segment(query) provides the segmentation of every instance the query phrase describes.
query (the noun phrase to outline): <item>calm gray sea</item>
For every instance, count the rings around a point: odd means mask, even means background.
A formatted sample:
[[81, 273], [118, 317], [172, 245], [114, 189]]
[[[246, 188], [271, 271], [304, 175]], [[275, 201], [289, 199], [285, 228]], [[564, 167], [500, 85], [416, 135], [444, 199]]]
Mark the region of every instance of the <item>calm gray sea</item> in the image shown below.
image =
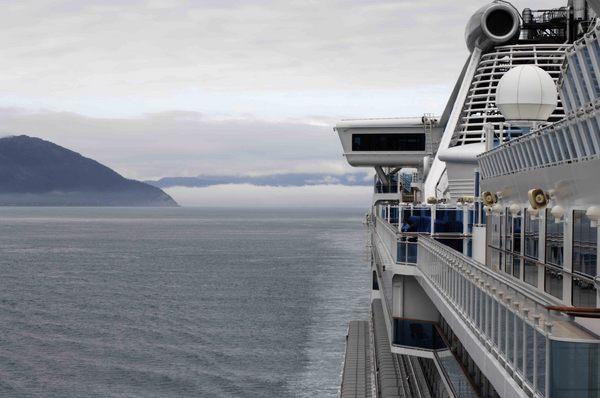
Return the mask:
[[335, 397], [338, 387], [348, 320], [366, 319], [368, 308], [368, 269], [365, 262], [365, 230], [361, 223], [363, 210], [236, 209], [38, 208], [0, 208], [0, 397]]

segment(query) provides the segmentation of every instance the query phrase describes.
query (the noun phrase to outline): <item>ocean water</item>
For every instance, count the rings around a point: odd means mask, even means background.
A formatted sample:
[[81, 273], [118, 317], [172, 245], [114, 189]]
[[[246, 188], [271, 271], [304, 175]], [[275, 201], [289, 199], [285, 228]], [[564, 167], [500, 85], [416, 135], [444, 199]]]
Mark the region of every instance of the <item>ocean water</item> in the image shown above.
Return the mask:
[[362, 210], [234, 209], [0, 208], [0, 397], [333, 397], [337, 395], [348, 320], [367, 318], [369, 279], [365, 258], [365, 229], [361, 224]]

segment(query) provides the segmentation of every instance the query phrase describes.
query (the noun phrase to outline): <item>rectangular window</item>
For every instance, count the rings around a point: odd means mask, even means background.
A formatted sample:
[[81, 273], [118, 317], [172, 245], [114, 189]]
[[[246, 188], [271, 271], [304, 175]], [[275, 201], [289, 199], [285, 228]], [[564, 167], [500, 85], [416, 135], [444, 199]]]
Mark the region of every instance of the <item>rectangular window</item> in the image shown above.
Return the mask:
[[591, 228], [590, 221], [585, 215], [585, 211], [581, 210], [573, 210], [573, 271], [594, 277], [597, 273], [596, 267], [597, 255], [597, 228]]
[[516, 255], [507, 254], [506, 258], [505, 271], [506, 272], [520, 279], [521, 256], [520, 258], [521, 250], [521, 219], [520, 212], [513, 216], [509, 209], [506, 209], [506, 223], [505, 246], [507, 251], [515, 254]]
[[[513, 266], [514, 262], [513, 257], [511, 254], [507, 254], [505, 259], [506, 261], [504, 269], [505, 272], [512, 275], [513, 273]], [[517, 270], [517, 276], [519, 271], [520, 270]]]
[[529, 284], [537, 287], [538, 277], [538, 269], [537, 265], [534, 261], [526, 260], [524, 262], [524, 281]]
[[539, 217], [532, 220], [529, 213], [525, 210], [524, 219], [525, 228], [524, 235], [524, 255], [535, 259], [539, 259]]
[[520, 278], [520, 274], [521, 258], [518, 256], [514, 255], [513, 258], [513, 262], [512, 273], [514, 277], [519, 278]]
[[434, 233], [463, 233], [463, 209], [437, 209], [436, 212], [436, 217], [434, 227]]
[[352, 134], [352, 151], [425, 151], [425, 134], [418, 133], [414, 134], [395, 134], [388, 133], [384, 134]]
[[572, 279], [572, 305], [576, 307], [597, 307], [597, 291], [594, 282], [588, 279], [579, 277], [573, 274]]
[[553, 265], [561, 267], [563, 266], [564, 248], [564, 233], [563, 229], [564, 223], [557, 223], [550, 212], [550, 209], [546, 209], [546, 262]]
[[521, 212], [519, 211], [512, 219], [513, 225], [512, 232], [513, 234], [512, 239], [513, 241], [512, 248], [514, 252], [521, 254]]
[[563, 298], [563, 276], [560, 270], [553, 267], [545, 267], [545, 279], [544, 288], [545, 292], [550, 294], [562, 300]]

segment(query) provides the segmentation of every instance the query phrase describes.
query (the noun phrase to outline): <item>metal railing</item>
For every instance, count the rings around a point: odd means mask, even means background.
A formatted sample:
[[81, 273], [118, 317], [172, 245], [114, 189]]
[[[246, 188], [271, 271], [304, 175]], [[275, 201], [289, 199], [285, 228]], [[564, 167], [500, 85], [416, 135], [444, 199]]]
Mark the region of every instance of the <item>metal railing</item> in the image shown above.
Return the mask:
[[496, 358], [519, 385], [531, 395], [542, 397], [546, 395], [549, 381], [548, 372], [549, 339], [553, 324], [550, 320], [553, 316], [546, 308], [547, 302], [542, 300], [535, 294], [517, 286], [471, 259], [447, 247], [431, 238], [423, 236], [419, 240], [419, 258], [418, 267], [424, 275], [437, 289], [490, 354]]
[[512, 140], [506, 143], [480, 155], [478, 159], [482, 180], [505, 175], [568, 163], [580, 162], [598, 158], [600, 154], [600, 112], [596, 109], [600, 107], [600, 99], [597, 99], [594, 107], [588, 109], [576, 118], [568, 118]]
[[[580, 327], [574, 318], [551, 308], [561, 304], [559, 300], [507, 275], [495, 271], [435, 239], [444, 239], [436, 235], [418, 234], [417, 269], [426, 281], [441, 297], [463, 322], [482, 348], [489, 353], [527, 395], [535, 397], [568, 397], [582, 392], [592, 394], [600, 393], [600, 337]], [[373, 251], [381, 276], [382, 259], [378, 253], [382, 250], [389, 254], [384, 264], [398, 261], [396, 248], [404, 235], [380, 217], [373, 217], [374, 236], [379, 243]], [[392, 280], [394, 272], [383, 272], [383, 294], [387, 303], [391, 305]]]

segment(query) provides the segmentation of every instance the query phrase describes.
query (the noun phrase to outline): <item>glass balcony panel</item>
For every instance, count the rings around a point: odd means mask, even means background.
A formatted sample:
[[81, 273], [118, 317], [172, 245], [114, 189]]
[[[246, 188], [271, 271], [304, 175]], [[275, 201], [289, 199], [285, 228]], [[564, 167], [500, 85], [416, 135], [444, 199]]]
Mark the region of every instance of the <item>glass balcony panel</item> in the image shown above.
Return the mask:
[[499, 351], [505, 355], [506, 353], [506, 310], [504, 306], [500, 304], [499, 308], [498, 323], [498, 345]]
[[545, 267], [545, 286], [544, 288], [545, 292], [550, 294], [562, 300], [563, 296], [563, 276], [561, 271], [555, 268], [551, 267]]
[[484, 328], [485, 333], [488, 338], [491, 338], [491, 327], [492, 322], [491, 315], [491, 297], [487, 294], [484, 293], [485, 307], [485, 330]]
[[507, 357], [510, 363], [514, 362], [515, 335], [515, 319], [514, 313], [508, 310], [507, 327], [507, 345], [506, 349], [507, 353]]
[[529, 325], [525, 322], [525, 357], [526, 355], [525, 364], [525, 372], [526, 378], [530, 385], [534, 386], [534, 347], [534, 329]]
[[523, 334], [523, 323], [522, 319], [517, 316], [515, 319], [515, 337], [516, 355], [515, 359], [516, 365], [517, 370], [523, 375], [523, 351], [524, 347]]
[[600, 354], [599, 343], [590, 343], [555, 341], [551, 340], [550, 345], [551, 354], [550, 357], [550, 390], [552, 393], [552, 398], [579, 398], [598, 397], [600, 394]]
[[546, 367], [546, 338], [543, 334], [536, 330], [536, 375], [537, 373], [536, 382], [536, 390], [540, 392], [543, 395], [545, 395]]
[[394, 318], [394, 335], [393, 344], [409, 347], [412, 347], [429, 350], [436, 350], [446, 348], [446, 345], [438, 332], [435, 323], [409, 319]]
[[572, 302], [573, 306], [580, 307], [597, 307], [597, 290], [595, 286], [594, 282], [587, 278], [581, 277], [573, 274], [572, 279]]

